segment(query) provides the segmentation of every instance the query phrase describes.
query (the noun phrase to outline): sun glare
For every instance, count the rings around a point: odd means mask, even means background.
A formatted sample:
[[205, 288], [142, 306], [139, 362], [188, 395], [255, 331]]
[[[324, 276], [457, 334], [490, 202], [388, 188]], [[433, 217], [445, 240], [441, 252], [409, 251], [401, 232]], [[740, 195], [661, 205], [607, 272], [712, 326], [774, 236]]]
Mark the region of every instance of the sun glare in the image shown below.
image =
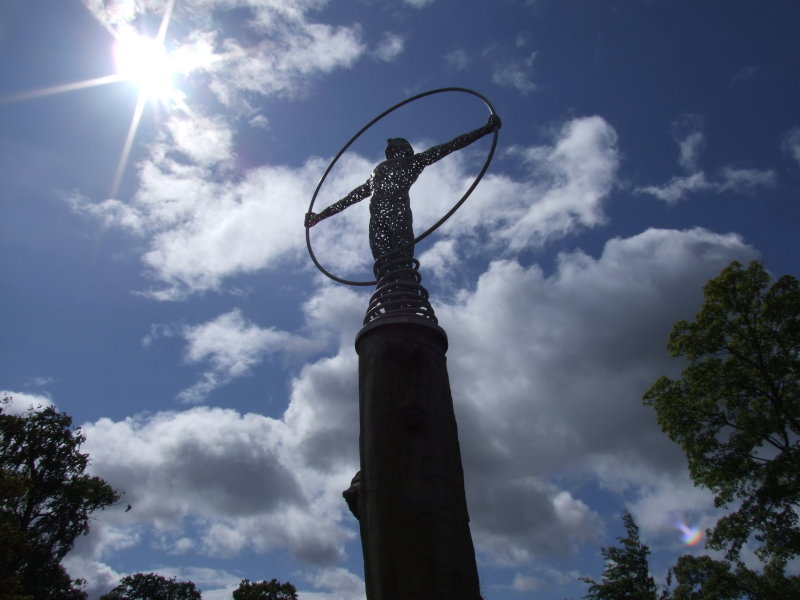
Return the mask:
[[117, 73], [87, 80], [58, 85], [36, 90], [9, 95], [0, 96], [0, 104], [28, 100], [61, 93], [126, 81], [134, 83], [138, 89], [138, 96], [111, 189], [112, 198], [117, 194], [145, 106], [150, 99], [159, 101], [170, 109], [174, 108], [188, 115], [194, 114], [184, 99], [187, 95], [176, 86], [174, 79], [178, 72], [185, 74], [210, 62], [210, 57], [184, 49], [172, 57], [163, 46], [175, 1], [167, 0], [158, 33], [154, 39], [131, 30], [117, 31], [107, 27], [115, 39], [113, 49]]
[[140, 93], [150, 98], [165, 100], [169, 99], [176, 91], [173, 82], [173, 77], [175, 73], [175, 63], [159, 40], [132, 33], [118, 38], [114, 47], [114, 52], [118, 74], [124, 79], [132, 82], [139, 87]]

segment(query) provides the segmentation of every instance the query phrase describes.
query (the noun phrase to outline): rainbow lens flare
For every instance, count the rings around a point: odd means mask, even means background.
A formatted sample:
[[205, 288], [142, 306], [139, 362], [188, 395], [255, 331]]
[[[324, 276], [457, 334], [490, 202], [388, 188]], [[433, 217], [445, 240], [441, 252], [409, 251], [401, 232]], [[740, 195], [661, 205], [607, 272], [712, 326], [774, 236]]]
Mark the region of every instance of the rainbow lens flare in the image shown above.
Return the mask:
[[676, 528], [681, 532], [682, 541], [689, 546], [694, 546], [702, 540], [703, 536], [703, 532], [698, 526], [688, 526], [682, 519], [678, 519], [675, 524]]

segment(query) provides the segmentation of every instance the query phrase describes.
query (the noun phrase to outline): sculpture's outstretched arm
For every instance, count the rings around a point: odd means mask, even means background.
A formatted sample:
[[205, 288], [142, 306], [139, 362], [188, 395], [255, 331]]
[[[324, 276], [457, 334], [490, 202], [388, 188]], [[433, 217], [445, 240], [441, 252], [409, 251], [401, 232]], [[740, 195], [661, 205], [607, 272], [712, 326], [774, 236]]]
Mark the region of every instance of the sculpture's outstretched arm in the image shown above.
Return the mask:
[[415, 160], [420, 162], [423, 168], [443, 158], [453, 152], [469, 145], [484, 136], [500, 128], [502, 124], [500, 118], [495, 115], [491, 115], [486, 125], [465, 134], [459, 136], [443, 144], [435, 146], [417, 155]]
[[350, 193], [340, 200], [331, 205], [319, 213], [315, 213], [311, 212], [306, 214], [305, 219], [305, 227], [308, 228], [313, 226], [322, 220], [340, 212], [351, 205], [371, 195], [371, 187], [368, 181], [350, 192]]

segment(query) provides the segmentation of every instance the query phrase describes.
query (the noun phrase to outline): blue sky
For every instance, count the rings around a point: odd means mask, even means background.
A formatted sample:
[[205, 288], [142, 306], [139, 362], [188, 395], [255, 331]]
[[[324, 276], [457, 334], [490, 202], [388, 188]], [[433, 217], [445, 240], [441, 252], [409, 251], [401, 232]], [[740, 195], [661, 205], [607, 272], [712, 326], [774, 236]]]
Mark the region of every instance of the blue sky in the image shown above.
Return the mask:
[[[662, 433], [640, 397], [660, 374], [680, 372], [664, 348], [673, 321], [694, 315], [702, 298], [701, 285], [732, 260], [762, 259], [773, 274], [796, 274], [800, 141], [799, 8], [796, 2], [621, 0], [459, 0], [175, 0], [163, 36], [164, 56], [126, 69], [114, 40], [158, 36], [169, 3], [159, 0], [5, 0], [0, 9], [0, 175], [3, 187], [0, 268], [4, 341], [0, 385], [21, 407], [50, 402], [82, 424], [93, 470], [125, 493], [120, 505], [101, 513], [64, 563], [73, 575], [87, 578], [92, 596], [106, 592], [123, 574], [150, 570], [195, 581], [209, 600], [226, 598], [241, 578], [292, 580], [305, 600], [362, 599], [363, 577], [357, 528], [340, 495], [357, 469], [357, 360], [353, 345], [370, 292], [329, 282], [315, 270], [306, 253], [302, 220], [318, 178], [342, 144], [373, 116], [410, 95], [445, 86], [470, 87], [489, 97], [503, 120], [497, 154], [480, 187], [454, 218], [418, 248], [424, 282], [450, 342], [448, 361], [460, 434], [471, 523], [487, 600], [578, 597], [585, 588], [575, 578], [600, 575], [600, 549], [621, 533], [620, 512], [628, 506], [654, 552], [652, 571], [658, 580], [681, 553], [704, 550], [683, 545], [677, 521], [706, 528], [717, 518], [709, 494], [691, 486], [681, 452]], [[487, 110], [470, 95], [451, 93], [429, 97], [392, 114], [357, 142], [336, 166], [317, 201], [320, 208], [366, 180], [388, 137], [405, 136], [420, 150], [485, 123]], [[419, 232], [447, 210], [474, 178], [489, 146], [487, 138], [427, 169], [411, 192]], [[364, 202], [314, 228], [314, 244], [327, 267], [353, 279], [370, 278]], [[159, 71], [168, 84], [145, 81]]]

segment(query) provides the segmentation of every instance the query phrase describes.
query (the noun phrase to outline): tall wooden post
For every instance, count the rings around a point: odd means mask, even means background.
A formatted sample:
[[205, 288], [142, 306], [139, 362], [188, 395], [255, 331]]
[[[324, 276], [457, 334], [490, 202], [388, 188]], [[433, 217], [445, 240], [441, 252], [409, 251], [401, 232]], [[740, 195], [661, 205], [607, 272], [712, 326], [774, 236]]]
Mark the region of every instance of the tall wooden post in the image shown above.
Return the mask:
[[361, 479], [357, 501], [364, 557], [367, 600], [480, 600], [479, 583], [466, 503], [458, 437], [446, 364], [447, 336], [440, 327], [428, 320], [413, 316], [393, 316], [378, 319], [365, 326], [356, 338], [356, 350], [359, 356], [360, 445]]

